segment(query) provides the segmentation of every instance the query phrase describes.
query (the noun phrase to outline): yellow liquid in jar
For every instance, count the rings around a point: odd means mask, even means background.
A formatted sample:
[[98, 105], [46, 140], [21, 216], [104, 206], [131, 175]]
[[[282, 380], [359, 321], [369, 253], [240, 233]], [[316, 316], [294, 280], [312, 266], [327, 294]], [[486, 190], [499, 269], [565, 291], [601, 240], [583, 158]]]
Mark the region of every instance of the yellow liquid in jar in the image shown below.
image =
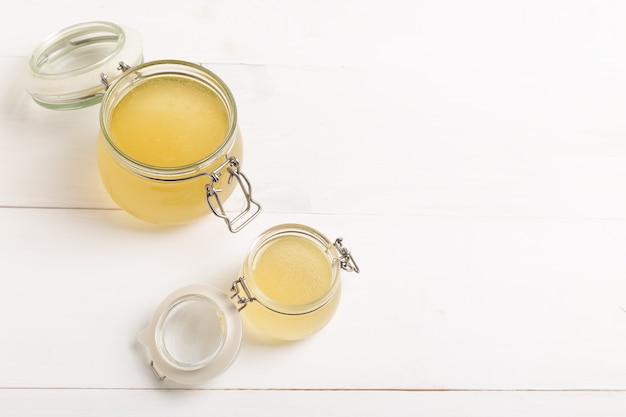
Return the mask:
[[[109, 123], [110, 138], [120, 151], [139, 163], [160, 168], [180, 167], [198, 162], [215, 152], [225, 140], [229, 127], [229, 116], [227, 108], [215, 91], [200, 82], [178, 76], [160, 76], [140, 83], [127, 93], [111, 111]], [[142, 178], [128, 171], [110, 154], [104, 143], [105, 139], [100, 135], [98, 143], [98, 160], [101, 178], [106, 189], [119, 206], [137, 217], [153, 223], [170, 224], [186, 223], [211, 212], [206, 200], [206, 186], [211, 180], [205, 177], [168, 182], [158, 181]], [[209, 173], [226, 160], [226, 154], [242, 159], [241, 139], [238, 130], [232, 148], [224, 150], [224, 158], [218, 158], [216, 163], [203, 170]], [[225, 199], [233, 191], [236, 181], [229, 184], [225, 180], [219, 182], [220, 198]]]
[[[333, 266], [327, 254], [317, 245], [306, 238], [295, 236], [282, 236], [265, 245], [255, 257], [250, 277], [246, 277], [246, 281], [252, 281], [253, 294], [264, 306], [257, 302], [249, 303], [241, 313], [251, 326], [263, 334], [285, 340], [294, 340], [304, 338], [324, 327], [332, 317], [336, 309], [340, 293], [339, 281], [335, 292], [327, 303], [320, 307], [316, 305], [312, 311], [297, 311], [304, 305], [313, 305], [328, 294], [333, 284]], [[280, 313], [271, 310], [275, 306], [293, 307], [293, 312], [286, 309]]]
[[120, 150], [131, 158], [143, 164], [161, 167], [175, 167], [191, 164], [204, 158], [214, 152], [223, 141], [228, 131], [228, 114], [224, 104], [215, 92], [205, 85], [193, 80], [172, 76], [157, 78], [143, 82], [126, 94], [113, 110], [110, 121], [110, 133], [115, 143]]

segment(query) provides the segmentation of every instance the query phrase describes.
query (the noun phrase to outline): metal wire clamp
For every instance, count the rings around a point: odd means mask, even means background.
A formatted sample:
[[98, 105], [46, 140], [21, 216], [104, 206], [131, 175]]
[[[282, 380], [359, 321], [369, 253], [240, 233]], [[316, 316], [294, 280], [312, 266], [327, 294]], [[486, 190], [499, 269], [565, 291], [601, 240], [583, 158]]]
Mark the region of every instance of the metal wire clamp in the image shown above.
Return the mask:
[[354, 272], [359, 274], [360, 270], [351, 253], [347, 248], [343, 246], [342, 241], [343, 243], [343, 238], [340, 237], [335, 240], [334, 245], [341, 255], [339, 259], [340, 265], [343, 270], [350, 272], [354, 271]]
[[[251, 192], [251, 184], [245, 175], [239, 169], [240, 163], [236, 157], [230, 157], [221, 165], [210, 174], [211, 181], [206, 187], [206, 200], [214, 214], [225, 221], [229, 229], [233, 233], [238, 232], [257, 216], [260, 212], [261, 208], [260, 204], [252, 199]], [[218, 194], [222, 190], [216, 187], [222, 176], [222, 169], [226, 169], [229, 174], [228, 184], [231, 184], [233, 179], [236, 179], [244, 195], [246, 202], [245, 206], [242, 211], [233, 218], [228, 217]]]

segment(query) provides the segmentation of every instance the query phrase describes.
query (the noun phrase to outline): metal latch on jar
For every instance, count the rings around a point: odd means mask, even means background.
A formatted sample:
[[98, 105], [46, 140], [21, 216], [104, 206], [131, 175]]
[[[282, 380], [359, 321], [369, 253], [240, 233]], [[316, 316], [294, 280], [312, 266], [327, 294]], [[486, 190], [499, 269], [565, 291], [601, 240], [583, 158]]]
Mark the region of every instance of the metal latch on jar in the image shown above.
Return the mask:
[[[238, 232], [257, 216], [260, 212], [261, 208], [260, 204], [252, 199], [251, 192], [251, 184], [245, 175], [239, 169], [240, 163], [236, 157], [230, 157], [214, 171], [210, 174], [211, 182], [206, 187], [206, 200], [214, 214], [225, 221], [229, 229], [233, 233]], [[244, 195], [246, 202], [245, 206], [242, 211], [233, 218], [228, 217], [218, 194], [221, 190], [215, 186], [220, 182], [222, 171], [225, 167], [230, 175], [228, 179], [228, 184], [232, 183], [233, 178], [236, 179]]]
[[[234, 294], [231, 296], [231, 300], [237, 298], [236, 302], [238, 310], [239, 311], [243, 310], [247, 305], [247, 304], [256, 300], [251, 294], [245, 282], [245, 277], [241, 277], [233, 282], [231, 288], [231, 292]], [[240, 295], [240, 286], [243, 290], [245, 296]]]
[[[105, 92], [110, 87], [111, 83], [108, 78], [108, 74], [103, 72], [101, 73], [100, 74], [100, 78], [101, 82], [104, 86]], [[122, 71], [120, 72], [125, 72], [131, 68], [132, 67], [122, 61], [120, 61], [117, 70]]]
[[352, 272], [352, 271], [359, 274], [360, 270], [354, 259], [351, 254], [351, 253], [347, 248], [343, 246], [342, 241], [343, 243], [343, 238], [340, 237], [335, 240], [334, 245], [341, 255], [339, 259], [340, 265], [342, 269], [348, 272]]

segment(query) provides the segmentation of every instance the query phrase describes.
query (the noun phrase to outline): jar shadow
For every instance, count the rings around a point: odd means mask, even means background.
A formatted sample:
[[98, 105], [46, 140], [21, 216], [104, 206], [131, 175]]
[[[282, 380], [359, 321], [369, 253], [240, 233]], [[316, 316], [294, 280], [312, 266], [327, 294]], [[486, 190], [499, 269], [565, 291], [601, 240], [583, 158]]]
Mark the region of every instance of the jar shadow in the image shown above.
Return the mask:
[[105, 224], [110, 227], [127, 231], [156, 234], [167, 234], [175, 232], [177, 233], [191, 227], [197, 227], [195, 224], [191, 223], [175, 225], [167, 225], [147, 222], [141, 219], [137, 218], [120, 208], [116, 208], [112, 209], [103, 209], [104, 214], [98, 218]]
[[243, 323], [244, 330], [244, 334], [243, 338], [245, 343], [248, 344], [258, 346], [290, 346], [302, 342], [299, 340], [282, 340], [271, 337], [264, 334], [251, 326], [244, 320]]

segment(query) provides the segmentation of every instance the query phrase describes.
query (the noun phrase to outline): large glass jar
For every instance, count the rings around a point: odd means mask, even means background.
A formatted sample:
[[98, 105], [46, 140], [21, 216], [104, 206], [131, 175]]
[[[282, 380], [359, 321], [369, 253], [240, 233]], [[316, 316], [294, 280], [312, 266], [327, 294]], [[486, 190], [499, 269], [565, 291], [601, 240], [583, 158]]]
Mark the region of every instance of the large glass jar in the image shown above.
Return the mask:
[[135, 216], [153, 223], [171, 224], [186, 223], [212, 212], [226, 219], [233, 232], [240, 229], [252, 217], [244, 215], [231, 220], [227, 218], [222, 203], [239, 184], [246, 197], [245, 214], [256, 204], [250, 197], [250, 184], [240, 170], [243, 154], [241, 134], [237, 124], [237, 112], [234, 98], [225, 83], [216, 75], [202, 66], [182, 61], [152, 61], [126, 70], [107, 90], [102, 102], [100, 115], [101, 131], [98, 143], [98, 160], [101, 177], [106, 189], [119, 206]]

